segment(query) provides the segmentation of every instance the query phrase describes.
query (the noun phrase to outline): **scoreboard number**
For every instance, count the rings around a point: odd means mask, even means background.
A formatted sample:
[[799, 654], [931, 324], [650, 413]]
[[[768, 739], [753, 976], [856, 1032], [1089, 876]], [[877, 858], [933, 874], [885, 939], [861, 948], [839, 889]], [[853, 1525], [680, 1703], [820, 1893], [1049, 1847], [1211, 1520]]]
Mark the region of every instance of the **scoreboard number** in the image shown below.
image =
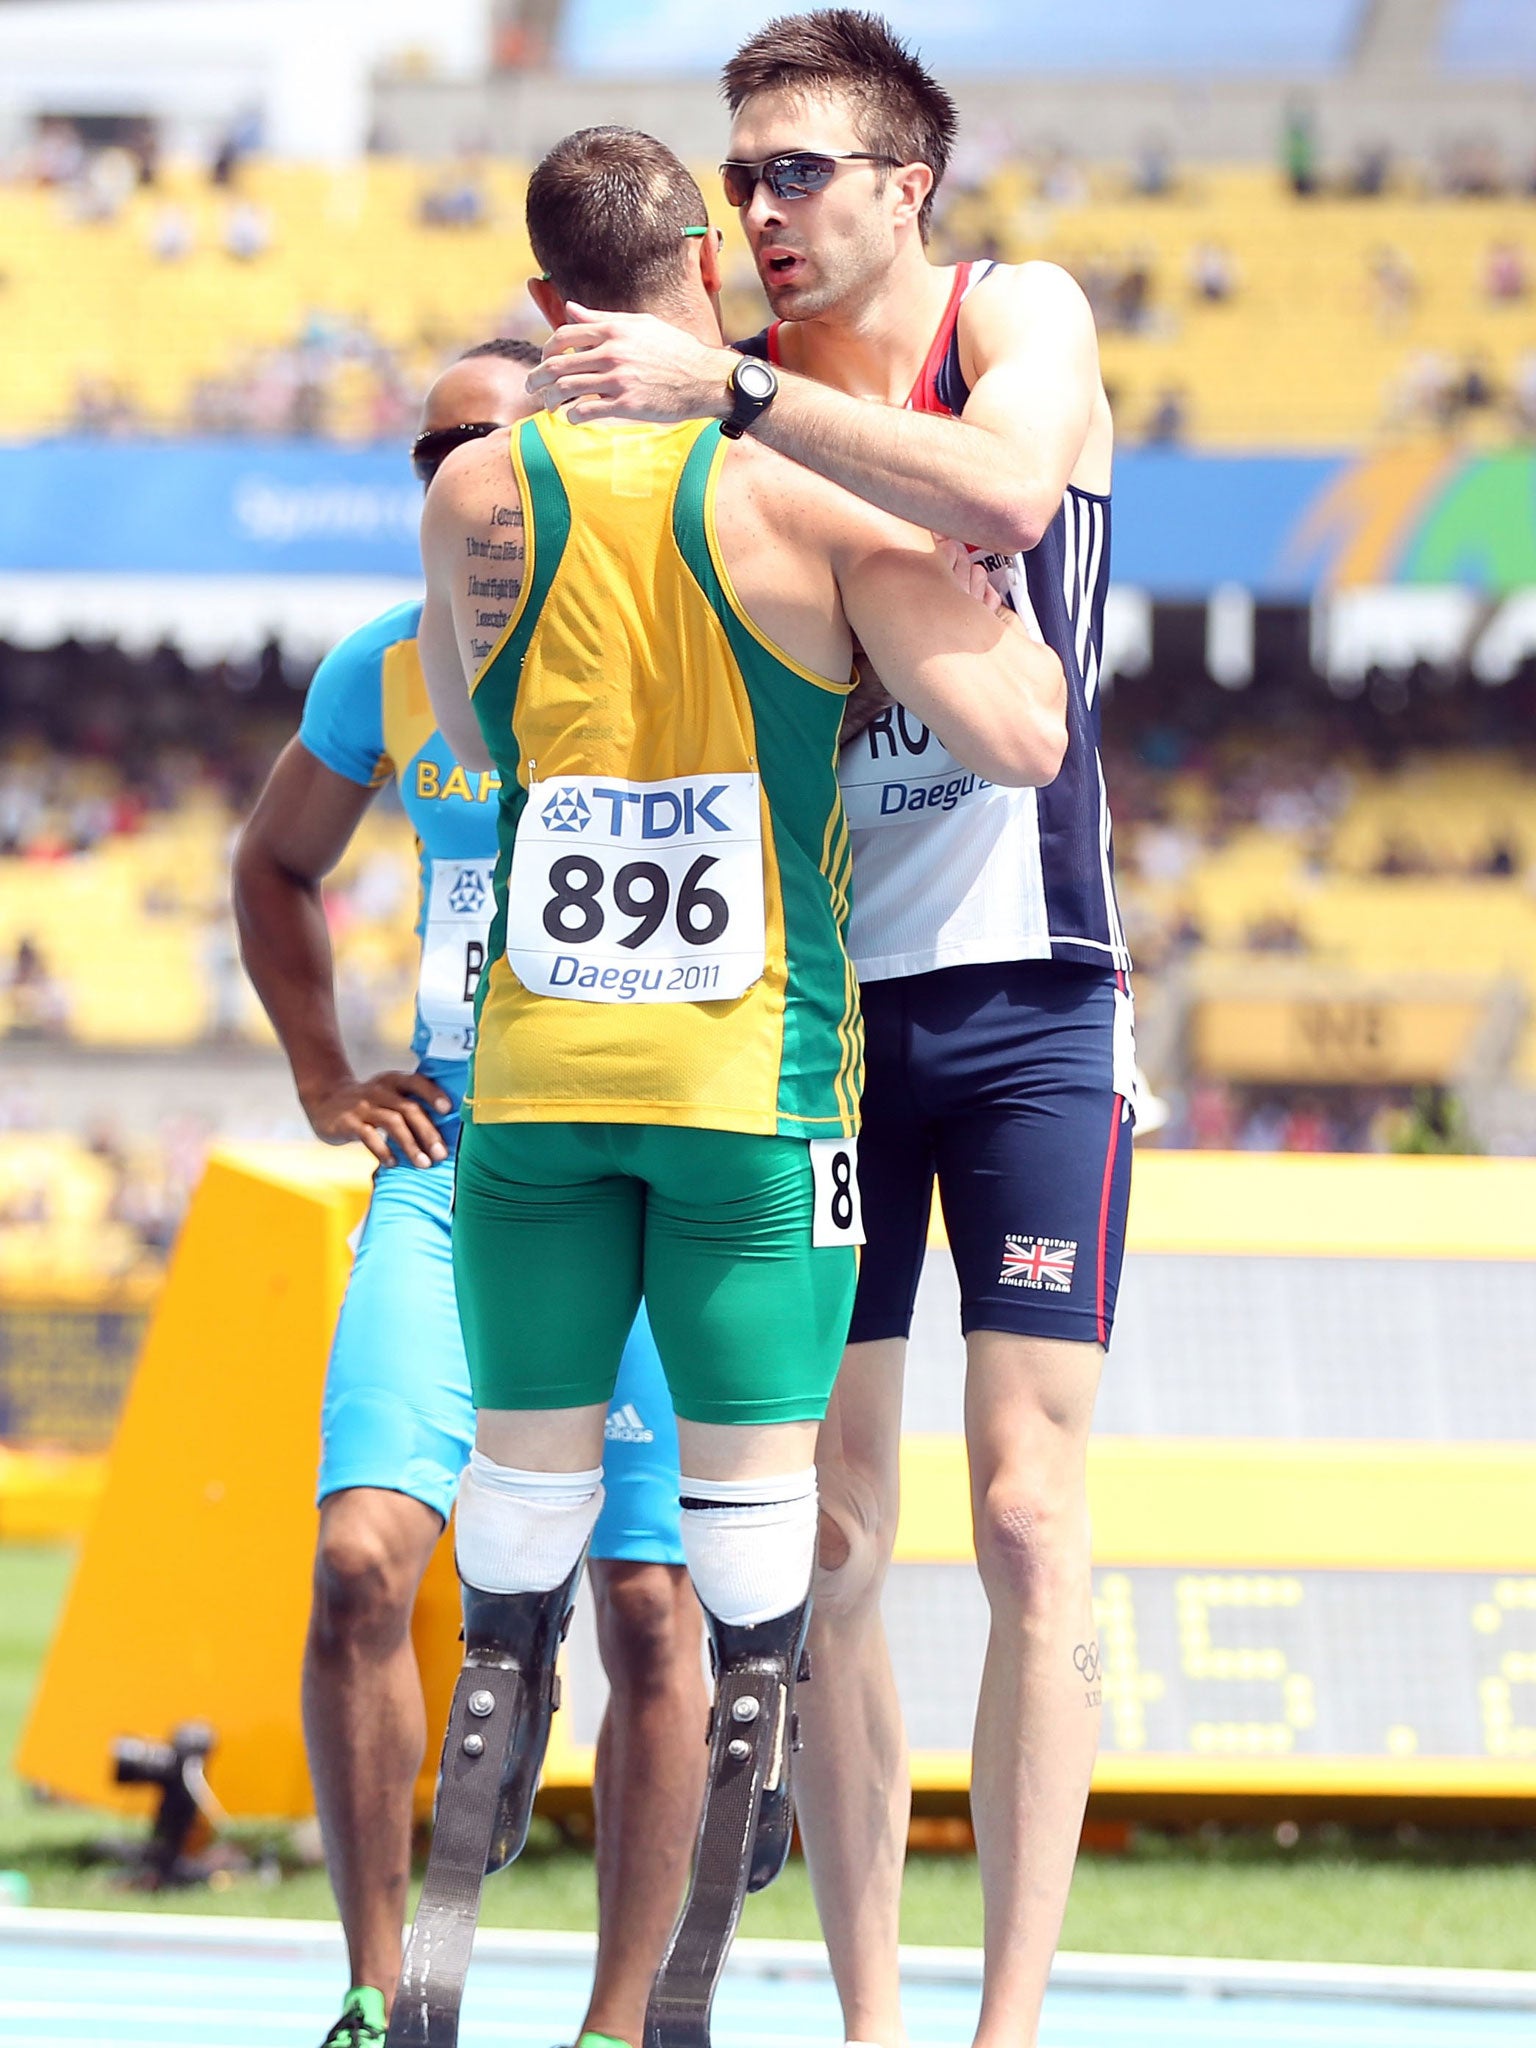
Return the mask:
[[[1522, 1702], [1516, 1688], [1536, 1686], [1536, 1628], [1526, 1632], [1526, 1648], [1504, 1647], [1496, 1670], [1483, 1676], [1479, 1688], [1484, 1743], [1490, 1755], [1513, 1758], [1536, 1757], [1536, 1690], [1526, 1693]], [[1493, 1585], [1491, 1598], [1474, 1607], [1471, 1626], [1482, 1636], [1508, 1639], [1507, 1618], [1536, 1610], [1536, 1579], [1501, 1578]], [[1523, 1725], [1517, 1716], [1522, 1705], [1532, 1719]]]
[[1307, 1757], [1412, 1760], [1430, 1780], [1435, 1758], [1536, 1763], [1536, 1577], [1419, 1570], [1188, 1571], [1141, 1566], [1096, 1570], [1094, 1613], [1103, 1658], [1104, 1754], [1291, 1761], [1301, 1784]]

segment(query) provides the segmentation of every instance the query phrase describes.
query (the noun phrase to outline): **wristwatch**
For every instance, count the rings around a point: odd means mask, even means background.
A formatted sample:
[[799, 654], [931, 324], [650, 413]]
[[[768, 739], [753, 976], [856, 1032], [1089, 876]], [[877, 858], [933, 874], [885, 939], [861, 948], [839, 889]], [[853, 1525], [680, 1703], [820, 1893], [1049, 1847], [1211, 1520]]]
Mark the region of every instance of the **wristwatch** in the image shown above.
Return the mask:
[[774, 370], [767, 362], [755, 357], [743, 357], [732, 370], [726, 387], [733, 407], [721, 425], [722, 436], [738, 440], [771, 405], [778, 392], [778, 379]]

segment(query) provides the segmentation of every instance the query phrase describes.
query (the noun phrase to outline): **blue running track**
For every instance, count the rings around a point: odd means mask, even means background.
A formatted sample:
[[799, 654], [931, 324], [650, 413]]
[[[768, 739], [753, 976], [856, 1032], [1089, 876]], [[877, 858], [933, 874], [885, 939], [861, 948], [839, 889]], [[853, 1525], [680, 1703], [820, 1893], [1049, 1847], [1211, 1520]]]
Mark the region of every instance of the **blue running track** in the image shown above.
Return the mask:
[[[138, 1914], [76, 1914], [0, 1910], [0, 2043], [15, 2048], [315, 2048], [337, 2011], [345, 1977], [335, 1928], [301, 1923], [201, 1920]], [[1041, 2048], [1503, 2048], [1536, 2042], [1536, 1977], [1477, 1972], [1311, 1970], [1132, 1958], [1062, 1957], [1048, 2002]], [[571, 2040], [583, 2008], [592, 1949], [585, 1937], [491, 1934], [482, 1937], [465, 2007], [462, 2048], [546, 2048]], [[716, 2003], [716, 2048], [832, 2048], [842, 2037], [820, 1950], [812, 1945], [743, 1942]], [[964, 1951], [907, 1951], [907, 2013], [912, 2042], [965, 2048], [971, 2037], [978, 1997], [977, 1958]]]

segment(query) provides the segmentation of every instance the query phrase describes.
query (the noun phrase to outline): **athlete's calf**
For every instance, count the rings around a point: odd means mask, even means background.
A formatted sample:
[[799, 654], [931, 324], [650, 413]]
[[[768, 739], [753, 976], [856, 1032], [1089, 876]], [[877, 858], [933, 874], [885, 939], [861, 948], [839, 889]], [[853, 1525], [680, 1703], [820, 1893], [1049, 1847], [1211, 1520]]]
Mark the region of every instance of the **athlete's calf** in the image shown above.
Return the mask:
[[704, 1791], [709, 1698], [703, 1679], [700, 1608], [683, 1566], [594, 1557], [589, 1564], [600, 1653], [610, 1684], [610, 1701], [598, 1739], [594, 1794], [599, 1922], [604, 1934], [582, 2033], [625, 2042], [639, 2041], [651, 1985], [688, 1880], [691, 1851]]
[[387, 2007], [398, 1977], [410, 1858], [412, 1790], [426, 1744], [426, 1715], [409, 1629], [417, 1590], [442, 1528], [439, 1516], [416, 1499], [380, 1488], [354, 1487], [328, 1495], [322, 1504], [315, 1564], [313, 1600], [303, 1668], [303, 1721], [327, 1861], [347, 1936], [352, 1984], [377, 1987]]

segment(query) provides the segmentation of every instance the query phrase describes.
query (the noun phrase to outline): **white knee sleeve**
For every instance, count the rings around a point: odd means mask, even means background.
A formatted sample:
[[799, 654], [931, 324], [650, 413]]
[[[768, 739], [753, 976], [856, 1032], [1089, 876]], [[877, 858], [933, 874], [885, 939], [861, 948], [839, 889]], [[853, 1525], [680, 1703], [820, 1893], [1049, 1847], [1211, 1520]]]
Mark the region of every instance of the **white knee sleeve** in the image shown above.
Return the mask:
[[809, 1592], [817, 1530], [816, 1477], [814, 1467], [787, 1475], [731, 1483], [681, 1478], [681, 1540], [694, 1587], [703, 1606], [722, 1622], [746, 1626], [777, 1618], [800, 1606]]
[[502, 1594], [545, 1592], [560, 1586], [577, 1564], [589, 1539], [602, 1504], [601, 1467], [577, 1473], [541, 1473], [500, 1466], [475, 1450], [462, 1477], [457, 1500], [455, 1529], [456, 1557], [461, 1579], [479, 1590]]

